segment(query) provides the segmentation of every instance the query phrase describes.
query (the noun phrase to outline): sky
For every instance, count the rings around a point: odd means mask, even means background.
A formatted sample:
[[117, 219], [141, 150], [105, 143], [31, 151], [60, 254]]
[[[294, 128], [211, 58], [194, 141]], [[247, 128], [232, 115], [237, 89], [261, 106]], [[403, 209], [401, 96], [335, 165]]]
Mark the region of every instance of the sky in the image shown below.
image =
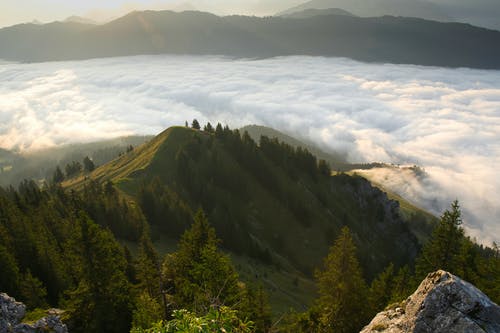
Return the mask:
[[170, 9], [178, 10], [191, 9], [205, 10], [219, 14], [232, 14], [236, 13], [243, 14], [270, 15], [294, 5], [304, 2], [300, 0], [248, 0], [244, 1], [234, 0], [117, 0], [0, 0], [0, 27], [7, 26], [23, 22], [30, 22], [36, 19], [42, 22], [61, 20], [73, 15], [84, 16], [100, 21], [123, 15], [133, 10], [142, 10], [149, 9], [153, 10]]
[[438, 215], [456, 198], [462, 203], [467, 228], [471, 235], [488, 244], [500, 238], [500, 179], [497, 168], [500, 163], [500, 70], [452, 69], [406, 65], [367, 64], [345, 59], [314, 57], [285, 57], [256, 60], [233, 60], [221, 57], [140, 56], [79, 61], [32, 64], [0, 63], [0, 148], [28, 150], [133, 134], [156, 134], [173, 125], [182, 125], [196, 117], [200, 122], [224, 123], [233, 128], [251, 124], [266, 125], [313, 142], [325, 150], [345, 153], [351, 162], [382, 162], [406, 165], [418, 164], [426, 171], [422, 174], [414, 174], [408, 169], [372, 170], [368, 175]]
[[[35, 20], [45, 23], [57, 20], [63, 20], [70, 16], [76, 15], [92, 19], [98, 22], [105, 22], [124, 15], [134, 10], [161, 10], [165, 9], [178, 10], [199, 10], [211, 12], [220, 15], [238, 14], [264, 16], [273, 14], [303, 3], [308, 0], [174, 0], [44, 0], [0, 0], [0, 28], [20, 23], [31, 22]], [[417, 1], [433, 3], [441, 8], [446, 15], [458, 21], [500, 30], [500, 24], [498, 20], [500, 16], [500, 0], [384, 0], [389, 6], [394, 1], [413, 3]], [[375, 3], [382, 0], [371, 0]]]

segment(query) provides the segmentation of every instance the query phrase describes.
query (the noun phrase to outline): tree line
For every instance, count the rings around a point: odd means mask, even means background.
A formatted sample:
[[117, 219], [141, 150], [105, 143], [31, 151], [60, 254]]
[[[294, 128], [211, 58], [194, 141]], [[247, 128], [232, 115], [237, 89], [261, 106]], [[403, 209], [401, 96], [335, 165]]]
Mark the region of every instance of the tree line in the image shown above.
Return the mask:
[[[234, 243], [223, 243], [224, 247], [272, 263], [271, 249], [262, 248], [232, 220], [243, 220], [241, 207], [223, 207], [206, 193], [223, 193], [211, 185], [210, 178], [215, 179], [232, 194], [246, 196], [225, 175], [228, 163], [220, 163], [224, 157], [204, 148], [210, 145], [223, 145], [227, 151], [265, 186], [294, 205], [293, 196], [262, 174], [262, 166], [270, 161], [291, 178], [298, 179], [305, 175], [314, 184], [329, 179], [330, 171], [306, 151], [292, 148], [272, 139], [262, 138], [259, 146], [245, 134], [230, 130], [227, 126], [207, 124], [202, 131], [210, 134], [202, 146], [194, 139], [177, 151], [176, 158], [180, 161], [174, 171], [188, 191], [189, 201], [181, 200], [178, 189], [157, 177], [141, 186], [135, 203], [123, 196], [111, 181], [100, 183], [89, 180], [81, 191], [65, 190], [56, 182], [40, 188], [36, 182], [25, 180], [17, 187], [0, 188], [0, 290], [26, 303], [30, 309], [56, 307], [66, 310], [64, 317], [72, 332], [173, 332], [194, 325], [212, 326], [212, 331], [255, 332], [357, 332], [377, 312], [406, 298], [430, 271], [445, 269], [474, 284], [496, 302], [500, 301], [500, 255], [498, 246], [486, 247], [475, 242], [464, 233], [458, 201], [443, 213], [430, 238], [421, 250], [415, 262], [390, 263], [371, 278], [363, 268], [362, 245], [352, 228], [344, 227], [333, 237], [332, 246], [321, 267], [317, 268], [314, 274], [318, 289], [317, 298], [306, 312], [290, 313], [278, 322], [272, 318], [268, 298], [262, 287], [249, 285], [242, 281], [230, 259], [221, 249], [220, 235], [224, 240], [234, 238]], [[151, 228], [163, 228], [179, 239], [178, 250], [161, 258], [153, 245]], [[212, 161], [195, 170], [191, 165], [204, 155]], [[293, 211], [304, 220], [310, 212]], [[137, 245], [133, 252], [124, 243]], [[204, 209], [193, 210], [194, 204]]]

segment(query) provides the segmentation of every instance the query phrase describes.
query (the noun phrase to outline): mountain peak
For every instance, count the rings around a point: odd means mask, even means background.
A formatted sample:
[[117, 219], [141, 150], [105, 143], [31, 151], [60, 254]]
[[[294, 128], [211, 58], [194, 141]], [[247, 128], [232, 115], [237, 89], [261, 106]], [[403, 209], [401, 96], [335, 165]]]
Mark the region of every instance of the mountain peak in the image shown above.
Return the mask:
[[500, 307], [494, 303], [482, 292], [473, 285], [446, 271], [440, 270], [428, 275], [421, 283], [417, 290], [406, 300], [397, 307], [388, 309], [376, 315], [369, 325], [364, 328], [360, 333], [367, 333], [384, 332], [388, 333], [423, 332], [500, 332]]

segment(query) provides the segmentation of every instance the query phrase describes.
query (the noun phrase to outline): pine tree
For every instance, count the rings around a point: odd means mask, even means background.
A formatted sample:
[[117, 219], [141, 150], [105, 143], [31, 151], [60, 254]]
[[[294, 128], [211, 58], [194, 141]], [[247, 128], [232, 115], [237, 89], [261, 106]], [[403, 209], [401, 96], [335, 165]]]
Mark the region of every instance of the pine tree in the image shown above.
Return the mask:
[[63, 179], [65, 178], [64, 175], [59, 166], [57, 166], [52, 178], [54, 184], [62, 183], [61, 182], [65, 180]]
[[457, 261], [461, 250], [462, 244], [465, 238], [463, 228], [461, 227], [462, 223], [460, 207], [458, 201], [454, 201], [451, 206], [451, 210], [446, 210], [441, 217], [439, 224], [434, 229], [430, 239], [425, 245], [421, 255], [417, 261], [416, 267], [417, 279], [423, 279], [429, 273], [441, 269], [451, 272], [456, 274], [457, 266]]
[[132, 325], [135, 329], [139, 328], [146, 329], [152, 327], [156, 323], [163, 319], [163, 314], [161, 306], [156, 299], [151, 297], [147, 292], [144, 292], [139, 295], [136, 300], [135, 305], [135, 309], [133, 313], [133, 320]]
[[320, 296], [318, 301], [318, 305], [321, 316], [321, 322], [324, 330], [328, 332], [350, 333], [358, 332], [368, 320], [369, 310], [367, 302], [368, 290], [365, 280], [363, 279], [361, 269], [356, 254], [356, 249], [350, 232], [348, 228], [344, 227], [325, 260], [325, 270], [316, 272], [316, 277], [318, 281], [319, 291]]
[[194, 311], [199, 314], [205, 314], [211, 306], [219, 307], [223, 305], [232, 306], [239, 302], [242, 290], [239, 286], [238, 275], [231, 263], [229, 257], [221, 253], [216, 246], [220, 241], [216, 238], [215, 231], [208, 221], [204, 213], [200, 210], [195, 216], [193, 224], [183, 235], [179, 243], [179, 250], [165, 259], [164, 265], [164, 274], [167, 284], [172, 284], [171, 288], [174, 292], [172, 296], [173, 301], [178, 308], [184, 308]]
[[28, 269], [24, 275], [22, 280], [20, 284], [20, 290], [23, 302], [31, 309], [38, 308], [43, 308], [47, 306], [47, 302], [46, 299], [47, 295], [47, 291], [40, 280], [32, 275], [30, 270]]
[[204, 131], [208, 133], [213, 133], [214, 131], [214, 129], [210, 122], [208, 122], [204, 127]]
[[140, 240], [136, 271], [140, 287], [148, 293], [151, 298], [158, 298], [161, 292], [160, 271], [160, 266], [158, 256], [154, 248], [148, 235], [144, 233]]
[[400, 302], [409, 296], [417, 287], [421, 280], [417, 280], [413, 277], [408, 264], [399, 269], [396, 275], [394, 276], [392, 284], [392, 290], [390, 299], [388, 303], [395, 303]]
[[194, 129], [199, 130], [201, 129], [199, 128], [201, 128], [199, 123], [197, 119], [193, 119], [191, 127]]
[[68, 298], [63, 305], [67, 310], [70, 317], [71, 332], [125, 332], [130, 330], [131, 316], [130, 286], [125, 274], [127, 265], [122, 249], [109, 231], [104, 230], [84, 216], [80, 216], [78, 221], [82, 230], [75, 242], [78, 246], [75, 250], [77, 251], [75, 258], [80, 258], [80, 262], [73, 263], [79, 267], [81, 277], [76, 288], [68, 293]]
[[321, 175], [327, 176], [331, 176], [331, 169], [328, 163], [324, 160], [320, 160], [318, 163], [318, 169]]
[[375, 313], [384, 309], [388, 304], [391, 298], [391, 294], [394, 287], [393, 285], [394, 275], [394, 266], [392, 263], [373, 280], [370, 289], [370, 301], [372, 309]]
[[95, 165], [93, 161], [87, 156], [86, 156], [83, 161], [83, 164], [85, 172], [91, 172], [95, 169]]

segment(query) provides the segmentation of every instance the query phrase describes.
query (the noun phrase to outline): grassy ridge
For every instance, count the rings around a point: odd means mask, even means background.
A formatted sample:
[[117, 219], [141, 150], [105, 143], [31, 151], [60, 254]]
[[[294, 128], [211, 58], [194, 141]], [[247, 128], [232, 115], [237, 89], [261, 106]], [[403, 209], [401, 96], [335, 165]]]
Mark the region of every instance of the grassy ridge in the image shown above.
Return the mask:
[[[183, 224], [178, 222], [180, 209], [193, 212], [200, 207], [204, 209], [222, 241], [222, 246], [231, 253], [243, 277], [248, 281], [261, 281], [271, 295], [271, 303], [281, 311], [291, 307], [302, 309], [314, 296], [311, 278], [314, 269], [320, 266], [333, 240], [344, 225], [349, 226], [353, 232], [365, 274], [370, 279], [392, 261], [397, 266], [413, 261], [419, 246], [417, 239], [399, 212], [399, 205], [363, 178], [346, 175], [326, 176], [318, 173], [315, 158], [300, 150], [271, 140], [265, 148], [257, 145], [250, 139], [228, 129], [218, 135], [183, 127], [171, 127], [149, 142], [97, 169], [87, 176], [68, 181], [64, 185], [73, 189], [81, 189], [89, 177], [100, 182], [113, 181], [126, 197], [140, 205], [153, 229], [157, 248], [169, 248], [161, 239], [175, 238]], [[144, 193], [149, 193], [155, 202], [143, 202]]]

